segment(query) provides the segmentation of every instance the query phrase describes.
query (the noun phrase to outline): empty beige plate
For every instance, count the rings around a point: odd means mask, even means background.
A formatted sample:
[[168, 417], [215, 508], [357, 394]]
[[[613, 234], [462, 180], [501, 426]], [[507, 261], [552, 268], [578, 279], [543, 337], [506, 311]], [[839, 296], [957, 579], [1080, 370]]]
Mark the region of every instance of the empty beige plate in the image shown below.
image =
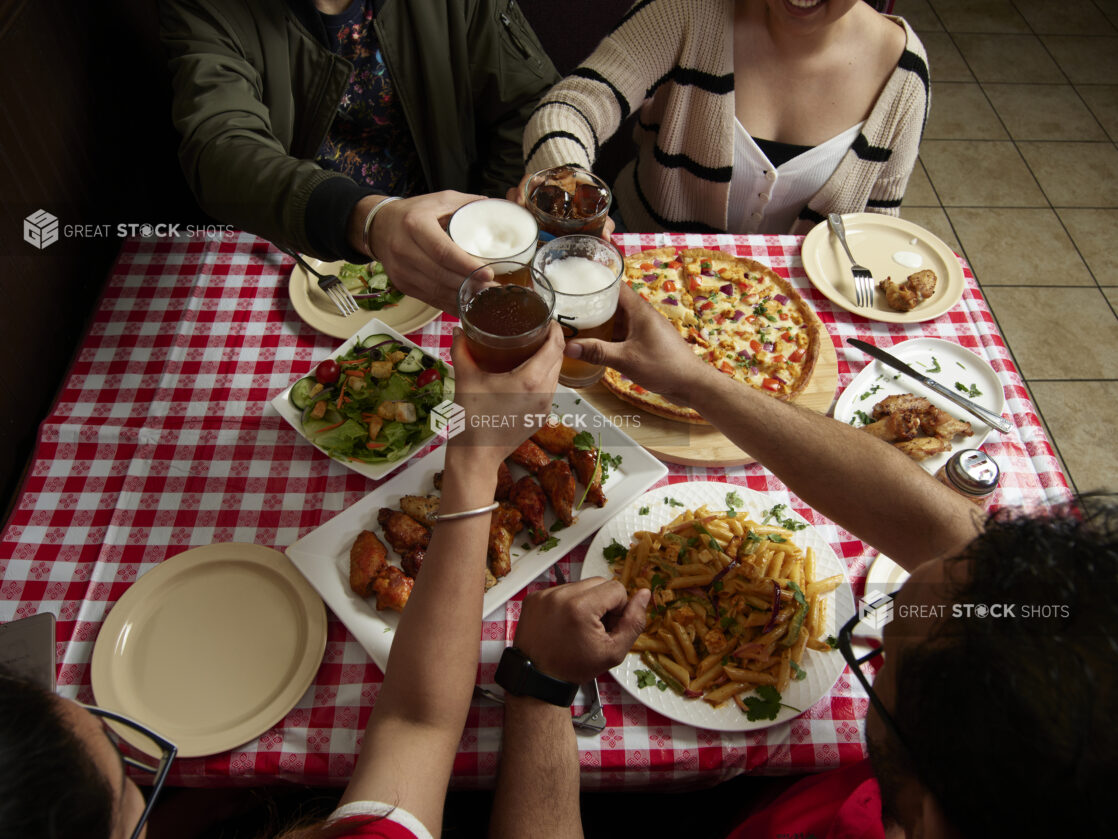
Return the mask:
[[[196, 548], [174, 556], [140, 577], [112, 608], [95, 643], [90, 670], [97, 706], [124, 713], [178, 744], [180, 757], [195, 757], [222, 752], [253, 739], [282, 719], [312, 684], [325, 649], [326, 611], [322, 601], [283, 553], [262, 546], [240, 543], [222, 543]], [[151, 745], [121, 726], [116, 730], [139, 750], [150, 751]]]
[[965, 277], [960, 263], [948, 246], [929, 231], [905, 219], [874, 213], [843, 214], [848, 244], [857, 262], [871, 271], [875, 282], [890, 277], [898, 283], [919, 270], [932, 269], [938, 280], [933, 295], [909, 312], [898, 312], [887, 305], [884, 293], [875, 289], [873, 306], [859, 307], [854, 302], [854, 291], [850, 262], [825, 220], [809, 231], [803, 243], [801, 257], [807, 277], [820, 292], [839, 307], [872, 320], [899, 323], [921, 322], [939, 317], [955, 306], [961, 298], [965, 287]]
[[[295, 311], [303, 321], [316, 330], [339, 339], [347, 339], [370, 320], [376, 318], [387, 324], [402, 334], [407, 334], [429, 323], [441, 314], [440, 310], [415, 298], [406, 296], [397, 304], [378, 311], [362, 310], [348, 317], [340, 315], [336, 306], [318, 286], [316, 278], [310, 278], [302, 267], [295, 263], [289, 282], [289, 295]], [[315, 269], [324, 274], [337, 274], [345, 262], [325, 262], [305, 255], [305, 260]]]

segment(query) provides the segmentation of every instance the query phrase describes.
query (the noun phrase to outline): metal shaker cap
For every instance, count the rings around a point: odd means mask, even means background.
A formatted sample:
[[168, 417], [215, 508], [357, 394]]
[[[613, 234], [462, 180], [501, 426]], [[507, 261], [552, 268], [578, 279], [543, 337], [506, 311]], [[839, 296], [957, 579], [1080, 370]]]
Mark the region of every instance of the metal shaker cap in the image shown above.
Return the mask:
[[969, 495], [982, 496], [992, 493], [998, 482], [1001, 473], [998, 465], [983, 451], [975, 449], [959, 451], [949, 460], [945, 467], [945, 474], [959, 490]]

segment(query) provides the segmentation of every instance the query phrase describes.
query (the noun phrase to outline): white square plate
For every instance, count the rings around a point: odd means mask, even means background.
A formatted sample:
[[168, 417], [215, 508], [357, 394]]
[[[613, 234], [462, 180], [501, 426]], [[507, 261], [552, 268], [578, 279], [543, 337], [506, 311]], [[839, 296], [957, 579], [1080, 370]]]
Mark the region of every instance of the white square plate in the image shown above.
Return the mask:
[[[432, 435], [414, 446], [405, 456], [397, 460], [379, 463], [368, 463], [335, 459], [343, 465], [369, 478], [376, 480], [383, 478], [413, 457], [418, 452], [431, 442], [440, 442], [440, 438]], [[402, 344], [412, 348], [419, 348], [429, 356], [438, 358], [436, 354], [420, 347], [378, 319], [372, 319], [365, 324], [328, 357], [337, 358], [349, 351], [352, 347], [370, 335], [383, 334], [389, 335]], [[290, 398], [290, 393], [294, 384], [306, 376], [300, 376], [294, 380], [290, 386], [271, 400], [271, 404], [293, 429], [311, 444], [314, 445], [303, 429], [302, 420], [302, 411], [295, 407]], [[329, 458], [329, 453], [316, 446]], [[447, 365], [453, 377], [453, 368]], [[313, 375], [313, 371], [306, 375]]]
[[[359, 532], [372, 529], [383, 541], [384, 535], [376, 519], [380, 507], [397, 507], [401, 495], [433, 493], [433, 476], [444, 467], [445, 447], [438, 448], [287, 549], [287, 555], [381, 669], [384, 672], [400, 614], [389, 611], [377, 611], [374, 601], [356, 596], [349, 588], [349, 551]], [[589, 431], [596, 439], [600, 433], [602, 451], [622, 457], [620, 466], [612, 468], [604, 488], [608, 501], [603, 508], [585, 504], [571, 527], [551, 533], [559, 542], [554, 548], [530, 547], [526, 551], [526, 531], [520, 531], [513, 546], [511, 571], [484, 595], [484, 614], [488, 616], [642, 494], [667, 473], [667, 468], [571, 389], [560, 387], [554, 398], [554, 411], [576, 429]], [[549, 527], [555, 522], [555, 516], [549, 505], [544, 523]], [[519, 466], [509, 465], [515, 479], [526, 473]], [[392, 564], [399, 565], [399, 558], [390, 550]]]

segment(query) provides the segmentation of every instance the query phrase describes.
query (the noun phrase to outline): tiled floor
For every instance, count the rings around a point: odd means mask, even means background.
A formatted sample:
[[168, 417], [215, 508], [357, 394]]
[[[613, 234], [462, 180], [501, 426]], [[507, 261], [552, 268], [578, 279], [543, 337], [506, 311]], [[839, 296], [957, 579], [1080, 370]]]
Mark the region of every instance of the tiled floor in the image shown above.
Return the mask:
[[1118, 488], [1118, 446], [1108, 432], [1118, 414], [1118, 56], [1118, 0], [897, 0], [893, 12], [907, 18], [928, 50], [932, 82], [932, 111], [921, 148], [921, 158], [908, 190], [901, 215], [933, 231], [970, 262], [1070, 478], [1078, 489]]

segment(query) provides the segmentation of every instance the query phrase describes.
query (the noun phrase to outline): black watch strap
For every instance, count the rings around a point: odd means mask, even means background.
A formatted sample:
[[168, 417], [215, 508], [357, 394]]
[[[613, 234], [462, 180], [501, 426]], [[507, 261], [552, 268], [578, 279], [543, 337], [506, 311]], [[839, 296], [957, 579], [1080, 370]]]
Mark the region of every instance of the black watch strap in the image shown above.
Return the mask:
[[516, 647], [510, 646], [505, 649], [495, 675], [495, 682], [510, 693], [517, 696], [529, 696], [562, 707], [569, 707], [573, 702], [579, 685], [552, 677], [535, 668], [530, 659]]

